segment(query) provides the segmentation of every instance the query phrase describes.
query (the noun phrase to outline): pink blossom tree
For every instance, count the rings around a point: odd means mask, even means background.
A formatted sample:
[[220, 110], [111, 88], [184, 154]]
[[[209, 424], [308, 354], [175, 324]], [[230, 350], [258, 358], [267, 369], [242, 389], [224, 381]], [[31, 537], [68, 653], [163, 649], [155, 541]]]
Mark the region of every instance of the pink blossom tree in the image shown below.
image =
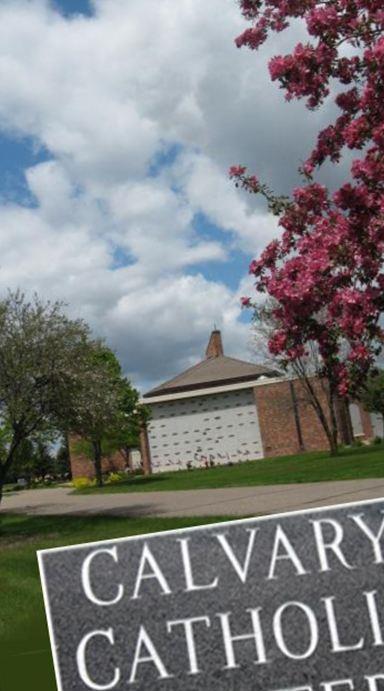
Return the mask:
[[[279, 216], [282, 235], [267, 246], [259, 258], [250, 263], [250, 272], [256, 279], [256, 289], [278, 301], [273, 315], [279, 325], [269, 341], [270, 351], [287, 363], [301, 360], [311, 344], [315, 344], [322, 362], [321, 375], [327, 379], [331, 410], [335, 398], [353, 396], [366, 378], [374, 360], [381, 348], [384, 336], [379, 320], [384, 303], [384, 283], [383, 260], [384, 236], [384, 9], [382, 0], [240, 0], [241, 12], [251, 25], [236, 40], [237, 46], [258, 49], [267, 39], [270, 32], [280, 32], [287, 28], [292, 19], [305, 22], [310, 39], [306, 44], [299, 43], [290, 55], [273, 57], [269, 64], [271, 80], [279, 82], [288, 100], [305, 98], [310, 111], [319, 108], [330, 94], [341, 112], [335, 121], [319, 133], [316, 144], [300, 171], [304, 180], [303, 185], [293, 191], [292, 198], [277, 197], [243, 166], [232, 166], [230, 173], [237, 185], [265, 197], [272, 212]], [[326, 161], [339, 162], [345, 147], [359, 152], [352, 164], [349, 179], [333, 194], [314, 180], [314, 172]], [[252, 306], [252, 299], [243, 298], [244, 305]], [[330, 440], [331, 451], [336, 452], [335, 442]]]

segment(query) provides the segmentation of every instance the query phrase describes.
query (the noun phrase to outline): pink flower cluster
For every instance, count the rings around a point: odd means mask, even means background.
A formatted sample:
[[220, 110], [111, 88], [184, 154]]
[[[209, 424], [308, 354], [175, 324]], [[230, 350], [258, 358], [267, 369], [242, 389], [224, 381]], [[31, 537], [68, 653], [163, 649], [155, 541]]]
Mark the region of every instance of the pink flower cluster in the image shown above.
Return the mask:
[[[301, 168], [309, 183], [294, 190], [290, 203], [280, 204], [263, 185], [242, 166], [233, 167], [230, 173], [237, 183], [251, 192], [262, 192], [277, 215], [284, 234], [279, 240], [274, 240], [249, 267], [256, 280], [256, 289], [265, 292], [277, 301], [276, 315], [280, 325], [269, 343], [271, 352], [289, 361], [303, 356], [307, 343], [316, 342], [324, 362], [324, 371], [342, 395], [349, 395], [363, 381], [384, 338], [379, 319], [384, 306], [384, 0], [332, 0], [331, 4], [316, 0], [240, 0], [243, 16], [253, 25], [235, 40], [237, 45], [256, 49], [267, 40], [269, 33], [283, 31], [295, 17], [303, 19], [313, 42], [297, 45], [291, 54], [272, 58], [269, 65], [271, 79], [279, 82], [288, 99], [305, 98], [310, 109], [320, 106], [329, 94], [331, 79], [342, 85], [334, 99], [342, 114], [319, 133], [315, 147]], [[315, 169], [326, 161], [339, 162], [345, 147], [360, 153], [351, 165], [351, 177], [331, 196], [325, 187], [311, 181]], [[348, 52], [342, 48], [343, 43], [349, 46]], [[248, 297], [242, 304], [251, 305]]]
[[250, 192], [256, 193], [260, 191], [260, 183], [257, 177], [253, 175], [246, 175], [247, 168], [243, 166], [239, 165], [235, 165], [230, 167], [228, 172], [230, 178], [236, 179], [236, 185], [239, 186], [240, 185], [246, 189]]

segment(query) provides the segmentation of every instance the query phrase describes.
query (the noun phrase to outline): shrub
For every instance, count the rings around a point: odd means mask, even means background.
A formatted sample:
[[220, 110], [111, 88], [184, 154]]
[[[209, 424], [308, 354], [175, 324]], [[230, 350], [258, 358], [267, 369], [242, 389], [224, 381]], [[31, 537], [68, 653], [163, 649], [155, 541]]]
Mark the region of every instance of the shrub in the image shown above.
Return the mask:
[[111, 472], [108, 476], [106, 480], [107, 485], [108, 484], [116, 484], [122, 482], [122, 481], [127, 479], [127, 474], [123, 472]]
[[85, 477], [78, 477], [72, 480], [72, 484], [75, 489], [80, 490], [88, 488], [93, 487], [97, 484], [96, 483], [95, 479], [90, 480], [92, 479]]

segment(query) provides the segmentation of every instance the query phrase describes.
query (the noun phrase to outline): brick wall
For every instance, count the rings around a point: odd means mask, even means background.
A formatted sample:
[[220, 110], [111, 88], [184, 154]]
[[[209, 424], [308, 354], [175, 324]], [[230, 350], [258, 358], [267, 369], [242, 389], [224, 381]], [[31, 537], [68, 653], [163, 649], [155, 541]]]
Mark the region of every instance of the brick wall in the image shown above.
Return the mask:
[[[302, 435], [303, 449], [300, 449], [299, 437], [295, 420], [295, 412], [289, 382], [285, 381], [257, 386], [254, 390], [265, 457], [299, 453], [301, 450], [310, 451], [328, 449], [328, 440], [314, 410], [307, 400], [307, 396], [300, 381], [292, 381], [297, 404], [297, 414]], [[361, 415], [365, 437], [367, 439], [371, 439], [373, 435], [369, 415], [361, 408]], [[319, 398], [324, 400], [324, 394], [317, 383], [317, 389]]]
[[360, 406], [360, 410], [363, 430], [364, 436], [367, 439], [373, 439], [375, 435], [370, 414], [370, 413], [365, 410]]
[[[87, 477], [91, 479], [95, 478], [95, 470], [93, 461], [84, 454], [80, 452], [76, 447], [79, 441], [79, 437], [72, 436], [69, 440], [69, 444], [71, 464], [72, 476], [73, 478], [82, 477]], [[103, 457], [102, 462], [102, 469], [104, 473], [124, 470], [126, 466], [123, 456], [117, 452], [117, 453]]]
[[[308, 402], [307, 397], [300, 382], [296, 380], [293, 384], [297, 406], [297, 410], [303, 445], [301, 450], [299, 439], [290, 385], [288, 381], [269, 383], [254, 387], [254, 394], [257, 408], [264, 453], [265, 457], [295, 454], [301, 451], [310, 451], [328, 449], [328, 442], [325, 433], [312, 407]], [[79, 438], [70, 437], [70, 449], [72, 476], [95, 478], [95, 471], [93, 462], [75, 448]], [[120, 452], [109, 456], [105, 456], [102, 461], [103, 473], [125, 470], [125, 462]], [[150, 454], [146, 434], [142, 431], [141, 448], [144, 473], [151, 473]], [[363, 439], [370, 440], [374, 435], [370, 415], [360, 407], [361, 417], [364, 435]], [[320, 397], [325, 395], [319, 390]]]

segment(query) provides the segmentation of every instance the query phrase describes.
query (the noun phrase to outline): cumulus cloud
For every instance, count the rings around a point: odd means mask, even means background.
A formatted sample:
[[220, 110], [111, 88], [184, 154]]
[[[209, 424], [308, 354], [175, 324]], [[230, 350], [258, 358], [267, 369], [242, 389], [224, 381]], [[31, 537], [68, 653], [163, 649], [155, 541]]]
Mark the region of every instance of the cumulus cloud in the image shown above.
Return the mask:
[[[266, 59], [278, 49], [273, 43], [263, 56], [236, 49], [232, 40], [244, 27], [236, 0], [93, 0], [94, 16], [67, 18], [59, 14], [49, 0], [2, 0], [0, 7], [0, 128], [10, 137], [29, 137], [48, 159], [23, 171], [31, 199], [6, 201], [0, 206], [0, 290], [15, 286], [67, 301], [71, 313], [89, 320], [96, 334], [102, 334], [119, 355], [126, 371], [141, 388], [172, 375], [200, 357], [214, 322], [223, 329], [227, 352], [246, 358], [249, 328], [242, 318], [238, 299], [250, 286], [246, 276], [236, 290], [230, 289], [226, 268], [232, 251], [241, 251], [250, 259], [278, 232], [275, 221], [254, 199], [235, 189], [226, 176], [229, 164], [245, 162], [279, 190], [287, 191], [296, 179], [294, 171], [310, 147], [322, 115], [308, 115], [300, 104], [287, 104], [266, 74]], [[195, 220], [199, 213], [219, 230], [212, 237], [197, 230]], [[221, 270], [219, 280], [208, 280], [203, 268], [214, 261]], [[283, 36], [282, 52], [302, 30], [297, 26], [292, 35]]]

